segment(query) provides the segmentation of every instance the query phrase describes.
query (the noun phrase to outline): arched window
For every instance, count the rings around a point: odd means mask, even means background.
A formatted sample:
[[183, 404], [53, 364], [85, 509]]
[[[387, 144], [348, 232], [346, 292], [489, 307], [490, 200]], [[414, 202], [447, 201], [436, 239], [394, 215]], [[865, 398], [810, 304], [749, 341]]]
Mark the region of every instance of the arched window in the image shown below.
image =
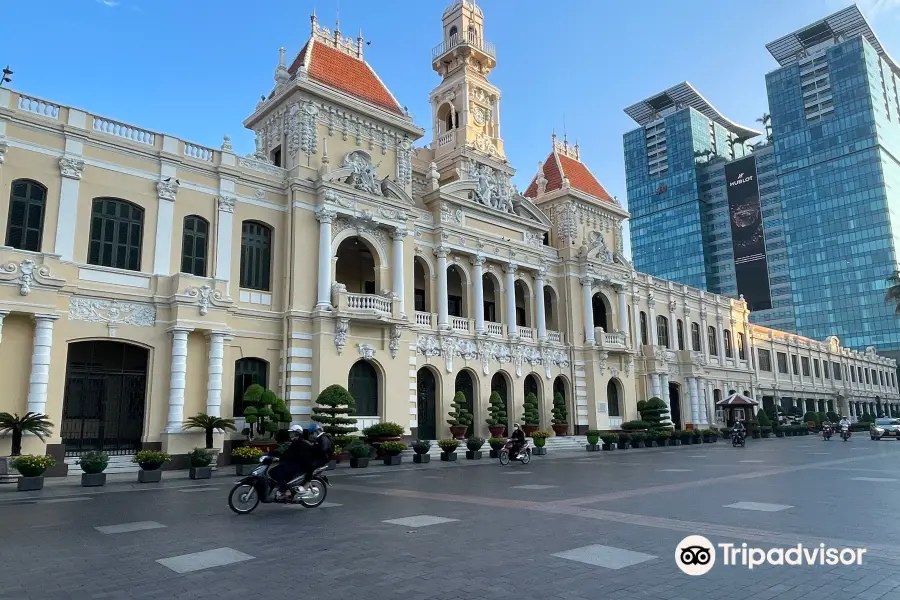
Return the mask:
[[127, 201], [110, 198], [98, 198], [93, 200], [88, 257], [89, 264], [139, 271], [141, 264], [141, 252], [144, 209]]
[[243, 221], [242, 227], [240, 270], [240, 287], [264, 291], [270, 291], [271, 249], [271, 228], [262, 223], [254, 221]]
[[378, 374], [374, 366], [365, 360], [359, 360], [351, 367], [348, 378], [348, 390], [355, 400], [356, 408], [356, 414], [362, 416], [379, 416], [379, 402], [380, 390]]
[[243, 413], [243, 398], [244, 394], [249, 387], [254, 384], [258, 384], [263, 387], [267, 387], [267, 379], [268, 363], [264, 360], [258, 358], [249, 357], [240, 359], [235, 362], [235, 375], [233, 405], [233, 416], [241, 416]]
[[594, 327], [599, 327], [604, 329], [604, 331], [609, 331], [608, 327], [607, 312], [605, 303], [603, 298], [599, 293], [595, 293], [592, 297], [592, 311]]
[[725, 329], [723, 333], [724, 337], [724, 341], [725, 353], [726, 358], [733, 358], [732, 339], [730, 330]]
[[641, 311], [639, 316], [640, 320], [640, 327], [641, 343], [644, 345], [648, 345], [647, 317], [645, 312]]
[[451, 39], [458, 34], [458, 30], [456, 26], [451, 26], [449, 30], [449, 36]]
[[615, 381], [611, 379], [608, 383], [607, 388], [608, 415], [611, 417], [621, 417], [618, 389]]
[[12, 181], [6, 239], [6, 246], [22, 250], [38, 252], [41, 250], [42, 233], [47, 189], [42, 185], [32, 180], [21, 179]]
[[202, 277], [206, 277], [207, 271], [207, 258], [209, 223], [204, 219], [196, 215], [190, 215], [185, 217], [183, 224], [182, 258], [180, 272]]
[[676, 330], [677, 338], [678, 350], [685, 350], [683, 321], [679, 319], [676, 323]]
[[669, 343], [668, 320], [665, 316], [659, 315], [656, 317], [657, 337], [657, 344], [662, 347], [669, 348]]
[[708, 336], [709, 352], [711, 356], [718, 356], [717, 340], [716, 329], [712, 326], [708, 326]]
[[744, 333], [739, 332], [737, 340], [738, 342], [738, 355], [740, 360], [746, 360], [745, 339]]
[[692, 351], [701, 351], [700, 325], [696, 322], [692, 322], [691, 327], [691, 333]]

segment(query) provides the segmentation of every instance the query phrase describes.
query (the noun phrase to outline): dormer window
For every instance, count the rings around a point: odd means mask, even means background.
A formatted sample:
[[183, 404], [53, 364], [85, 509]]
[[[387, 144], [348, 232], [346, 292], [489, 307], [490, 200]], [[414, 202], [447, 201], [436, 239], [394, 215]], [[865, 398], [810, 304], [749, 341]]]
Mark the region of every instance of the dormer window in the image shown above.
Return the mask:
[[282, 157], [281, 147], [280, 145], [273, 149], [270, 153], [270, 159], [273, 165], [277, 167], [282, 167], [282, 161], [281, 163]]

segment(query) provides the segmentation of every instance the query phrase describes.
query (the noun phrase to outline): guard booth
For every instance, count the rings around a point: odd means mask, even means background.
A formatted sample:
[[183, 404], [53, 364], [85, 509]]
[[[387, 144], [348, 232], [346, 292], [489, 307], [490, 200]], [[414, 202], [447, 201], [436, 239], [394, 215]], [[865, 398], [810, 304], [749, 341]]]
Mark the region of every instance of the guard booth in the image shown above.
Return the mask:
[[745, 395], [735, 392], [716, 403], [716, 419], [720, 426], [726, 426], [731, 427], [738, 421], [742, 420], [746, 421], [755, 415], [759, 402]]

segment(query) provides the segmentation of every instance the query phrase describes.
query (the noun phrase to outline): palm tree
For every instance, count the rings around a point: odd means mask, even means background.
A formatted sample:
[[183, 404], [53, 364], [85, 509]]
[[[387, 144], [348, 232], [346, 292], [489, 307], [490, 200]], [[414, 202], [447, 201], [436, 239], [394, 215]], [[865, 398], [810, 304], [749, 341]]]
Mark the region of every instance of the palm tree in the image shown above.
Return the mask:
[[887, 282], [889, 286], [885, 294], [885, 301], [895, 304], [895, 313], [900, 315], [900, 271], [895, 271], [892, 275], [887, 278]]
[[[735, 136], [729, 138], [728, 142], [731, 149], [731, 153], [734, 158], [738, 158], [735, 155], [734, 148], [736, 144], [741, 146], [743, 150], [743, 144], [751, 138], [748, 136]], [[742, 155], [746, 154], [745, 150]]]
[[213, 449], [213, 435], [215, 431], [236, 431], [235, 423], [233, 419], [216, 417], [203, 413], [199, 413], [198, 415], [191, 417], [185, 421], [183, 430], [196, 429], [203, 429], [205, 432], [205, 443], [207, 449]]
[[766, 134], [766, 138], [768, 142], [772, 142], [771, 125], [771, 117], [769, 113], [763, 113], [763, 115], [755, 120], [762, 124], [764, 128]]
[[43, 442], [45, 437], [51, 435], [53, 425], [45, 414], [33, 412], [27, 412], [24, 416], [20, 416], [16, 413], [11, 414], [3, 411], [0, 415], [0, 435], [12, 434], [12, 447], [11, 456], [17, 456], [21, 455], [22, 447], [22, 438], [24, 433], [30, 433], [35, 435]]

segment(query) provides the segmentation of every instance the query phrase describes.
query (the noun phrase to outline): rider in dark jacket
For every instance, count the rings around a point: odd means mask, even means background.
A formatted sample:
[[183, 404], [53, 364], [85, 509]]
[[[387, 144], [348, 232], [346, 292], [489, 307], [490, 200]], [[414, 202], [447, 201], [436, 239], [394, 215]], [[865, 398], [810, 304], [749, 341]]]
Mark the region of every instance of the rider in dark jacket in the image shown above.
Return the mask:
[[514, 442], [510, 453], [512, 458], [515, 459], [518, 457], [520, 450], [525, 446], [525, 435], [519, 424], [515, 422], [513, 431], [510, 439]]
[[[298, 425], [294, 425], [289, 430], [293, 441], [285, 449], [284, 444], [269, 454], [274, 457], [279, 458], [280, 462], [270, 470], [270, 476], [278, 483], [279, 487], [277, 498], [282, 501], [290, 493], [287, 488], [287, 482], [295, 478], [300, 474], [308, 472], [313, 460], [313, 446], [302, 434], [302, 428]], [[306, 490], [300, 485], [301, 494]]]

